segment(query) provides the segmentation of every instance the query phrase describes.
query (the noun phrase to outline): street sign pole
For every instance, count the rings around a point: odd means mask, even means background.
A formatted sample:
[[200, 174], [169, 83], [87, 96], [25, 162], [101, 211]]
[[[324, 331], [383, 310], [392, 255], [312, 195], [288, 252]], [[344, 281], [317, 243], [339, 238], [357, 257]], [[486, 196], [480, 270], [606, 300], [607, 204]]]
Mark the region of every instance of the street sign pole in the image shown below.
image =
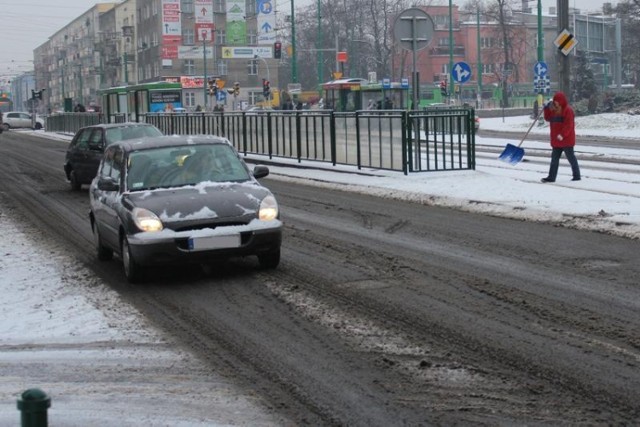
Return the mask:
[[419, 73], [417, 70], [417, 51], [426, 48], [431, 41], [434, 30], [433, 20], [424, 10], [417, 8], [410, 8], [401, 12], [396, 18], [394, 22], [394, 37], [403, 49], [412, 51], [412, 82], [413, 86], [412, 95], [412, 109], [418, 108], [419, 100]]

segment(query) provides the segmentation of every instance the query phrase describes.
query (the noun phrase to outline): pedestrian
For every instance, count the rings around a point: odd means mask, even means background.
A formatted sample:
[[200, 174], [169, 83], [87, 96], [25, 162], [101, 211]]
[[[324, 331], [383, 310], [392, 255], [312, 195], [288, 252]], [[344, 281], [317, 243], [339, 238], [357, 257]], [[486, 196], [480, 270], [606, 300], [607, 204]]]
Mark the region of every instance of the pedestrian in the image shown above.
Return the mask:
[[553, 98], [545, 103], [543, 111], [544, 115], [544, 119], [550, 123], [550, 142], [552, 149], [551, 161], [548, 176], [540, 180], [544, 183], [555, 182], [558, 170], [560, 157], [564, 153], [571, 166], [573, 176], [572, 181], [579, 181], [581, 177], [579, 166], [574, 152], [575, 140], [575, 133], [574, 112], [563, 92], [558, 91], [554, 94]]

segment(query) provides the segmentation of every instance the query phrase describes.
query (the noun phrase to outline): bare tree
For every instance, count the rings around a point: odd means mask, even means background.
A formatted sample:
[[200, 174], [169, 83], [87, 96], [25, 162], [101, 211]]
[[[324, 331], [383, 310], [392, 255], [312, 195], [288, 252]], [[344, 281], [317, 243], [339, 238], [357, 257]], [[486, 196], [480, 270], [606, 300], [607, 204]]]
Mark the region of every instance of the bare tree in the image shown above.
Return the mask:
[[[367, 77], [367, 72], [375, 71], [379, 78], [387, 76], [394, 78], [391, 74], [393, 67], [391, 62], [396, 49], [393, 38], [393, 23], [396, 16], [410, 5], [410, 0], [320, 0], [320, 22], [318, 26], [318, 2], [296, 14], [297, 51], [299, 54], [298, 63], [300, 67], [300, 81], [304, 87], [313, 87], [324, 82], [318, 81], [318, 66], [322, 67], [323, 80], [327, 80], [337, 68], [351, 77]], [[335, 58], [335, 48], [348, 52], [348, 61], [343, 67], [336, 67]]]
[[[508, 74], [515, 72], [517, 77], [518, 68], [517, 63], [524, 58], [525, 52], [516, 52], [514, 46], [520, 46], [525, 45], [521, 39], [523, 36], [521, 23], [515, 23], [513, 17], [514, 7], [518, 4], [518, 0], [491, 0], [487, 6], [485, 13], [486, 19], [490, 21], [494, 21], [496, 25], [496, 39], [499, 40], [498, 46], [489, 54], [496, 64], [501, 64], [496, 73], [502, 84], [502, 102], [504, 106], [508, 106], [509, 91], [508, 90]], [[518, 60], [514, 60], [517, 56]]]

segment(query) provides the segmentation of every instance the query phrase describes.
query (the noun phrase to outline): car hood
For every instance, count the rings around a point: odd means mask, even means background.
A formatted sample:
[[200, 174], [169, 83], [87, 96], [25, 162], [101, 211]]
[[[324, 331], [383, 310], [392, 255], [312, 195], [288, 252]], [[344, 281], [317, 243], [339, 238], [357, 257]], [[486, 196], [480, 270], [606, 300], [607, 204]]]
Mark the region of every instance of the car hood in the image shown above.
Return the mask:
[[198, 228], [223, 224], [247, 224], [257, 217], [261, 201], [267, 196], [272, 195], [270, 191], [256, 182], [244, 183], [202, 183], [198, 185], [127, 193], [123, 194], [123, 204], [130, 209], [136, 207], [148, 209], [156, 214], [162, 221], [165, 227], [176, 230], [188, 228]]

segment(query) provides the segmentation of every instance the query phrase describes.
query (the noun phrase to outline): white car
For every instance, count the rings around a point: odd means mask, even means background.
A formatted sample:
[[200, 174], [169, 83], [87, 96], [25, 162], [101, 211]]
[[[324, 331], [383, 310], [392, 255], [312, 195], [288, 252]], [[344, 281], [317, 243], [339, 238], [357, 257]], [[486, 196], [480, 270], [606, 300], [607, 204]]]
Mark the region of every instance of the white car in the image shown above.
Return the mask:
[[44, 128], [45, 123], [43, 119], [36, 116], [35, 125], [32, 120], [32, 114], [25, 112], [19, 112], [11, 111], [3, 114], [2, 123], [3, 121], [2, 127], [3, 125], [4, 130], [19, 128], [40, 129]]

